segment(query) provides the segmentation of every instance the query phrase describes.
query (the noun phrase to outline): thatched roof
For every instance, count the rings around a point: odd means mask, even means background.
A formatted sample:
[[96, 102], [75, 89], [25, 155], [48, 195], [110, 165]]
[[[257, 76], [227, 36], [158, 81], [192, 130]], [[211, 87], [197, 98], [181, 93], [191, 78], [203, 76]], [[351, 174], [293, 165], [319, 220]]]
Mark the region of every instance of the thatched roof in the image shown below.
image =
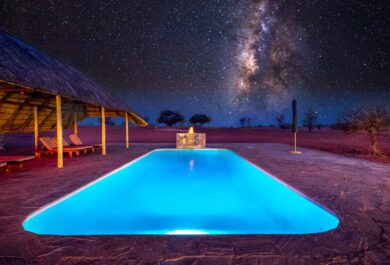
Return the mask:
[[137, 125], [144, 126], [148, 124], [129, 107], [120, 100], [115, 98], [104, 89], [73, 67], [62, 63], [58, 60], [50, 57], [37, 49], [0, 30], [0, 132], [33, 131], [32, 109], [35, 105], [39, 108], [40, 130], [50, 130], [55, 128], [55, 100], [54, 95], [61, 95], [63, 99], [63, 109], [64, 127], [70, 127], [74, 111], [78, 113], [79, 119], [100, 115], [100, 107], [104, 106], [107, 110], [107, 116], [118, 116], [128, 112], [130, 117], [130, 121]]

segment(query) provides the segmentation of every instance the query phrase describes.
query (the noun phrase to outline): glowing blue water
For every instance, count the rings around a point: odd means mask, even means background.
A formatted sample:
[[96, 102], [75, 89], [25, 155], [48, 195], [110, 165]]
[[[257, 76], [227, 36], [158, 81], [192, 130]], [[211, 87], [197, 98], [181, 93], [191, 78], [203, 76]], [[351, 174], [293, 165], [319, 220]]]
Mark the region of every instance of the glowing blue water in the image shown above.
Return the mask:
[[156, 150], [136, 161], [127, 165], [92, 184], [69, 195], [29, 216], [23, 224], [25, 230], [39, 234], [65, 235], [152, 234], [299, 234], [323, 232], [337, 227], [339, 222], [335, 216], [281, 183], [231, 151], [225, 150], [211, 149], [207, 150]]

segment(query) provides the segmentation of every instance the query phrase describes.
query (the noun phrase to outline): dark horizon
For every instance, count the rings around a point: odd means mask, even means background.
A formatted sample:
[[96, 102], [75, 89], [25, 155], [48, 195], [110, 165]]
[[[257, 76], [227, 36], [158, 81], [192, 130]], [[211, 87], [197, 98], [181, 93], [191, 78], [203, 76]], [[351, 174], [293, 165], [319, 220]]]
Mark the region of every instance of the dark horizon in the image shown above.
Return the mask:
[[212, 117], [211, 126], [238, 126], [239, 117], [249, 116], [254, 126], [261, 124], [274, 124], [276, 116], [282, 114], [290, 121], [291, 102], [295, 97], [298, 101], [301, 119], [302, 113], [310, 109], [319, 112], [319, 122], [325, 124], [333, 123], [342, 111], [363, 105], [380, 105], [388, 108], [390, 100], [390, 52], [388, 48], [390, 37], [389, 6], [384, 2], [348, 1], [336, 2], [310, 1], [215, 1], [211, 2], [187, 1], [150, 1], [97, 1], [93, 3], [72, 3], [61, 1], [51, 1], [47, 3], [19, 2], [4, 0], [1, 6], [0, 28], [27, 42], [41, 50], [75, 67], [112, 92], [128, 102], [135, 110], [153, 122], [161, 110], [170, 109], [182, 112], [188, 119], [192, 114], [205, 113]]

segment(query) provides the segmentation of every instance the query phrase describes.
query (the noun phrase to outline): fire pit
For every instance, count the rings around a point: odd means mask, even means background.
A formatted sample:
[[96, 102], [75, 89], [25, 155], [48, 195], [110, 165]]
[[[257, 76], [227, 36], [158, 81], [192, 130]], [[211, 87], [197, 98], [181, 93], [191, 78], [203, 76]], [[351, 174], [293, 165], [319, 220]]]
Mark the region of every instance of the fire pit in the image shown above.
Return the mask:
[[206, 134], [204, 133], [194, 133], [193, 127], [190, 127], [187, 133], [177, 133], [176, 136], [176, 148], [181, 149], [194, 149], [205, 148], [206, 146]]

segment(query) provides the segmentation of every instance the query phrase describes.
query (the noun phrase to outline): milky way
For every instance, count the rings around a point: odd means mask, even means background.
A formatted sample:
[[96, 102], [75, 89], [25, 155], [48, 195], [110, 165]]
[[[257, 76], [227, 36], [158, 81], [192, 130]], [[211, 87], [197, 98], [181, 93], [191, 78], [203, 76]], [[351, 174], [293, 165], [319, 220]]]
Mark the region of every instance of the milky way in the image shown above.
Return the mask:
[[176, 0], [111, 0], [77, 1], [52, 0], [48, 1], [14, 0], [2, 0], [0, 7], [0, 28], [31, 44], [41, 50], [74, 66], [91, 77], [96, 82], [124, 99], [137, 111], [154, 123], [159, 112], [165, 108], [182, 112], [187, 118], [196, 113], [206, 113], [212, 117], [211, 126], [238, 126], [240, 117], [249, 116], [254, 126], [275, 123], [275, 116], [282, 114], [290, 118], [291, 100], [297, 98], [300, 113], [309, 110], [318, 111], [321, 123], [332, 123], [343, 110], [357, 106], [375, 104], [390, 105], [390, 23], [389, 19], [390, 7], [386, 1], [349, 0], [337, 1], [291, 0]]
[[238, 26], [235, 39], [237, 50], [235, 57], [236, 61], [234, 68], [233, 80], [230, 85], [232, 91], [233, 101], [238, 104], [241, 112], [248, 112], [253, 106], [251, 100], [255, 100], [262, 103], [262, 108], [274, 110], [286, 105], [287, 101], [293, 97], [295, 89], [305, 74], [303, 67], [306, 54], [304, 48], [305, 46], [304, 37], [294, 15], [294, 14], [284, 12], [292, 7], [287, 3], [280, 3], [273, 1], [264, 0], [260, 1], [255, 1], [249, 4], [245, 1], [240, 8], [240, 12], [237, 13]]

